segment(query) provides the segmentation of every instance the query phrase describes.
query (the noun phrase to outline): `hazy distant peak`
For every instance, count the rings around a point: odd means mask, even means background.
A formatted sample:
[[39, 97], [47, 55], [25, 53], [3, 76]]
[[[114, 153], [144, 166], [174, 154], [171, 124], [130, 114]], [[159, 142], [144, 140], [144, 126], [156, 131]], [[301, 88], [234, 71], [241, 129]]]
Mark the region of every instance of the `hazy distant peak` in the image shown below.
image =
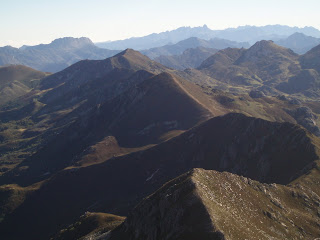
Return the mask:
[[308, 37], [304, 34], [299, 32], [295, 32], [297, 33], [294, 33], [288, 37], [288, 39], [291, 38], [304, 37]]
[[316, 38], [303, 33], [297, 32], [294, 33], [286, 38], [276, 41], [276, 45], [277, 44], [284, 47], [292, 49], [295, 52], [299, 54], [303, 54], [319, 44], [320, 44], [320, 38]]
[[63, 38], [59, 38], [52, 41], [50, 45], [57, 47], [81, 47], [89, 45], [94, 45], [92, 41], [88, 38], [84, 37], [78, 38], [69, 37], [65, 37]]

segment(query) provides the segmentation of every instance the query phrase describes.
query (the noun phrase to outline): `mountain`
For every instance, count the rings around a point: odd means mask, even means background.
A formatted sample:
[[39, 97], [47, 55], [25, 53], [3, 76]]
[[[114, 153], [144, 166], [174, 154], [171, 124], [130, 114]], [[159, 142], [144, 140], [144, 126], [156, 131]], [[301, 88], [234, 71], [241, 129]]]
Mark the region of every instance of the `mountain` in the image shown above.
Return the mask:
[[[319, 170], [317, 163], [319, 156], [319, 144], [318, 139], [308, 133], [303, 129], [293, 124], [271, 122], [259, 119], [247, 117], [241, 114], [229, 114], [224, 116], [211, 119], [192, 129], [176, 137], [150, 148], [125, 155], [112, 158], [102, 163], [89, 166], [68, 168], [52, 176], [41, 186], [27, 197], [23, 204], [17, 207], [14, 212], [7, 216], [1, 224], [2, 237], [9, 236], [13, 239], [18, 239], [22, 236], [30, 239], [35, 237], [44, 238], [55, 232], [60, 228], [73, 222], [86, 211], [105, 212], [122, 215], [126, 215], [136, 204], [159, 188], [168, 181], [194, 168], [200, 168], [231, 172], [264, 183], [288, 184], [295, 180], [298, 188], [293, 195], [292, 191], [288, 191], [284, 194], [279, 188], [269, 184], [259, 185], [268, 187], [264, 195], [253, 199], [265, 199], [260, 203], [264, 206], [259, 214], [259, 219], [264, 209], [266, 215], [275, 216], [275, 205], [283, 206], [284, 210], [280, 214], [285, 214], [287, 207], [281, 200], [282, 196], [296, 196], [298, 201], [308, 201], [310, 209], [316, 209], [316, 205], [308, 197], [316, 199], [315, 193], [320, 194], [316, 184], [319, 178]], [[238, 181], [241, 177], [235, 176], [229, 180], [235, 185], [239, 184], [249, 190], [251, 186], [258, 185], [248, 180], [249, 185], [245, 184], [245, 179]], [[233, 207], [241, 212], [245, 212], [249, 205], [244, 201]], [[271, 210], [264, 202], [271, 188], [270, 197], [274, 206]], [[232, 198], [227, 197], [221, 205], [226, 207], [232, 203]], [[157, 202], [154, 208], [147, 210], [151, 215], [157, 212]], [[178, 211], [179, 206], [170, 205], [173, 212]], [[305, 228], [308, 224], [298, 223], [306, 232], [310, 231]], [[206, 211], [202, 208], [198, 213], [203, 217]], [[301, 222], [312, 221], [306, 215]], [[47, 222], [42, 228], [38, 228], [40, 222]], [[243, 194], [244, 200], [252, 190]], [[230, 192], [224, 190], [224, 196], [229, 196]], [[33, 217], [33, 221], [27, 221], [31, 213]], [[221, 184], [227, 181], [213, 181]], [[180, 189], [180, 185], [176, 184], [175, 188]], [[207, 222], [209, 218], [200, 218]], [[277, 193], [282, 194], [278, 200]], [[258, 227], [262, 225], [258, 223], [254, 224]], [[222, 177], [229, 174], [219, 174]], [[201, 228], [203, 222], [198, 222]], [[212, 221], [219, 221], [215, 217]], [[132, 219], [129, 214], [128, 221]], [[186, 205], [186, 211], [190, 210]], [[168, 208], [162, 208], [164, 212]], [[224, 211], [220, 214], [228, 214]], [[150, 224], [154, 221], [150, 218]], [[305, 175], [306, 181], [302, 180]], [[310, 187], [314, 194], [309, 191]], [[183, 196], [174, 194], [172, 196]], [[226, 184], [225, 188], [231, 185]], [[254, 191], [252, 196], [256, 196]]]
[[163, 72], [166, 68], [160, 64], [152, 61], [143, 55], [132, 50], [127, 50], [110, 59], [102, 60], [87, 60], [81, 61], [58, 73], [54, 74], [42, 79], [31, 91], [15, 100], [7, 106], [0, 108], [0, 153], [2, 166], [0, 169], [0, 173], [6, 172], [20, 163], [38, 150], [40, 146], [44, 146], [48, 141], [72, 123], [82, 115], [87, 115], [92, 109], [131, 88], [156, 74]]
[[[305, 54], [300, 56], [296, 54], [291, 50], [277, 45], [273, 42], [263, 40], [255, 44], [247, 50], [241, 49], [230, 49], [222, 50], [205, 60], [197, 69], [203, 73], [212, 78], [215, 85], [217, 80], [221, 82], [248, 89], [248, 91], [255, 89], [266, 95], [280, 95], [282, 93], [296, 94], [297, 98], [301, 94], [308, 98], [315, 99], [319, 97], [319, 78], [316, 65], [318, 56], [317, 47]], [[308, 62], [308, 57], [311, 60]], [[309, 65], [310, 62], [314, 65]]]
[[227, 47], [240, 48], [244, 47], [247, 48], [251, 46], [248, 43], [231, 41], [223, 39], [215, 38], [208, 40], [201, 39], [194, 37], [183, 40], [175, 44], [167, 45], [160, 47], [141, 51], [141, 54], [142, 53], [152, 59], [156, 59], [155, 58], [163, 55], [168, 56], [173, 55], [177, 55], [181, 54], [186, 50], [192, 48], [202, 47], [207, 48], [220, 49], [229, 48]]
[[232, 82], [233, 84], [257, 86], [267, 84], [269, 85], [280, 82], [284, 78], [296, 73], [300, 66], [295, 66], [299, 56], [290, 50], [279, 46], [270, 41], [265, 41], [263, 40], [255, 44], [247, 50], [241, 49], [227, 49], [217, 53], [206, 60], [200, 65], [198, 69], [201, 70], [216, 79], [222, 81]]
[[251, 44], [261, 40], [278, 40], [289, 36], [297, 32], [310, 36], [320, 38], [320, 31], [312, 27], [306, 27], [302, 28], [277, 25], [269, 25], [260, 27], [254, 26], [243, 26], [235, 28], [230, 28], [223, 30], [211, 30], [205, 24], [204, 26], [191, 28], [192, 27], [183, 27], [170, 31], [155, 33], [142, 37], [136, 37], [123, 40], [96, 43], [97, 46], [109, 49], [121, 49], [132, 48], [138, 50], [153, 48], [163, 46], [169, 44], [173, 44], [191, 37], [195, 37], [206, 40], [217, 38], [240, 42], [248, 42]]
[[195, 68], [199, 66], [204, 60], [218, 51], [217, 49], [200, 47], [196, 47], [198, 48], [190, 48], [185, 50], [182, 54], [178, 55], [162, 55], [154, 59], [156, 61], [167, 67], [179, 70], [183, 70], [187, 68]]
[[[96, 239], [125, 240], [178, 239], [190, 240], [201, 239], [209, 240], [236, 239], [249, 239], [253, 237], [257, 239], [311, 239], [319, 236], [320, 232], [318, 225], [318, 204], [320, 200], [319, 196], [304, 188], [300, 188], [298, 184], [291, 186], [286, 186], [275, 184], [263, 184], [244, 177], [225, 172], [219, 172], [201, 169], [193, 169], [193, 170], [167, 183], [154, 193], [143, 200], [131, 212], [123, 224], [109, 233], [105, 233], [91, 239]], [[304, 206], [308, 206], [308, 214], [306, 215]]]
[[0, 48], [0, 65], [13, 64], [21, 64], [41, 71], [50, 72], [57, 72], [65, 68], [78, 61], [85, 59], [103, 59], [114, 55], [120, 51], [113, 51], [96, 47], [90, 39], [82, 37], [83, 38], [75, 38], [67, 37], [54, 40], [49, 44], [42, 44], [34, 46], [24, 46], [19, 49], [8, 46]]
[[[298, 206], [287, 207], [298, 213], [303, 203], [310, 207], [311, 216], [297, 215], [306, 225], [300, 223], [288, 213], [280, 213], [300, 227], [301, 236], [313, 236], [316, 232], [313, 228], [315, 220], [313, 210], [317, 204], [319, 160], [319, 139], [315, 135], [319, 133], [320, 111], [317, 99], [305, 95], [313, 90], [316, 95], [317, 70], [308, 68], [317, 58], [317, 48], [306, 55], [300, 56], [287, 49], [276, 45], [270, 41], [262, 41], [247, 49], [228, 48], [220, 51], [210, 57], [197, 69], [176, 70], [168, 68], [131, 49], [126, 50], [112, 57], [102, 60], [82, 60], [57, 73], [42, 78], [26, 93], [0, 108], [0, 237], [6, 239], [22, 239], [77, 238], [89, 234], [88, 238], [102, 234], [120, 224], [124, 218], [111, 215], [128, 216], [126, 224], [133, 224], [129, 217], [134, 215], [134, 207], [169, 181], [196, 168], [232, 173], [261, 182], [253, 186], [271, 186], [277, 184], [278, 188], [294, 190]], [[307, 88], [293, 93], [289, 86], [280, 90], [280, 84], [297, 84], [301, 80], [288, 81], [298, 76], [300, 80], [308, 76]], [[200, 210], [199, 230], [207, 223], [215, 226], [218, 220], [205, 217], [206, 211]], [[235, 80], [238, 73], [258, 79], [255, 83]], [[262, 215], [272, 219], [275, 211], [269, 209]], [[244, 212], [248, 207], [244, 197], [245, 205], [238, 205], [234, 208]], [[273, 202], [284, 196], [277, 191], [270, 194], [278, 196]], [[146, 221], [153, 222], [153, 214]], [[303, 61], [303, 56], [309, 56], [308, 61]], [[292, 189], [293, 184], [297, 184], [298, 190]], [[239, 180], [236, 176], [227, 174], [231, 178]], [[251, 221], [250, 226], [260, 226]], [[220, 225], [219, 231], [226, 234]], [[249, 192], [250, 186], [243, 185]], [[219, 74], [227, 74], [222, 79]], [[259, 213], [258, 218], [265, 223]], [[116, 229], [124, 229], [122, 224]], [[262, 196], [255, 200], [266, 199]], [[199, 199], [197, 206], [204, 200]], [[269, 236], [274, 232], [268, 231]], [[235, 228], [240, 226], [234, 223]]]
[[317, 46], [313, 48], [305, 54], [300, 57], [300, 63], [304, 69], [313, 69], [317, 70], [318, 73], [320, 73], [320, 45]]
[[55, 137], [44, 147], [17, 168], [18, 169], [24, 166], [28, 166], [28, 170], [24, 172], [20, 173], [24, 183], [28, 182], [25, 176], [41, 176], [47, 173], [52, 174], [76, 162], [75, 156], [81, 155], [84, 150], [108, 137], [113, 136], [116, 140], [118, 145], [124, 148], [137, 148], [152, 144], [160, 143], [166, 139], [166, 135], [173, 134], [178, 131], [184, 131], [220, 112], [219, 110], [214, 109], [215, 102], [208, 99], [200, 95], [197, 99], [197, 87], [192, 84], [167, 73], [160, 74], [147, 78], [135, 87], [100, 105], [89, 111], [68, 127], [65, 127], [59, 135]]
[[0, 106], [19, 97], [26, 94], [39, 84], [41, 79], [49, 75], [43, 72], [37, 71], [31, 68], [20, 65], [10, 65], [8, 66], [0, 67]]
[[284, 47], [292, 49], [295, 52], [299, 54], [304, 54], [310, 50], [314, 47], [320, 44], [320, 38], [310, 37], [312, 36], [306, 36], [305, 34], [301, 33], [295, 33], [291, 35], [288, 38], [275, 41], [276, 44]]
[[[206, 82], [197, 80], [193, 82], [197, 83], [217, 87], [225, 91], [227, 90], [236, 94], [247, 92], [251, 98], [259, 99], [268, 96], [278, 96], [290, 104], [294, 102], [282, 95], [288, 94], [295, 99], [300, 99], [293, 104], [304, 102], [307, 98], [311, 101], [318, 101], [320, 86], [320, 77], [316, 66], [318, 54], [317, 47], [311, 50], [307, 54], [300, 56], [296, 54], [291, 50], [277, 45], [270, 41], [263, 41], [258, 42], [248, 49], [225, 49], [218, 52], [204, 61], [198, 68], [198, 72], [195, 70], [184, 70], [189, 74], [195, 75], [194, 79], [205, 79], [204, 74], [209, 77]], [[308, 106], [299, 106], [289, 110], [287, 105], [283, 109], [289, 113], [297, 122], [316, 135], [320, 137], [319, 125], [316, 117]], [[308, 58], [310, 58], [309, 62], [316, 65], [308, 66]]]
[[320, 36], [320, 32], [318, 29], [311, 27], [305, 27], [301, 28], [297, 27], [291, 27], [283, 25], [269, 25], [260, 27], [254, 26], [244, 26], [235, 28], [231, 28], [223, 30], [218, 31], [216, 37], [217, 37], [234, 41], [250, 42], [248, 43], [253, 44], [258, 41], [265, 40], [278, 40], [289, 36], [295, 33], [302, 33], [306, 35], [319, 38]]
[[191, 37], [195, 37], [203, 39], [210, 39], [214, 37], [211, 28], [210, 30], [205, 24], [204, 26], [191, 28], [192, 27], [181, 27], [177, 29], [160, 33], [155, 33], [142, 37], [135, 37], [123, 40], [111, 41], [107, 42], [95, 43], [98, 47], [110, 49], [121, 49], [132, 48], [138, 50], [148, 49], [151, 48], [160, 47], [169, 44], [174, 44], [182, 40], [187, 39]]

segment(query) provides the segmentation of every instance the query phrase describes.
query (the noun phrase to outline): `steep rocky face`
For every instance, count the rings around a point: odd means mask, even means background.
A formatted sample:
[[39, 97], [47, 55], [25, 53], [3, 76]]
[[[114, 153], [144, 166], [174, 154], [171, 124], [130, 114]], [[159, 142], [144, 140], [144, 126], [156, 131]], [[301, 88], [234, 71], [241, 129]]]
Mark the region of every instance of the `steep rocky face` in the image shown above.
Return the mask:
[[[102, 239], [117, 240], [128, 239], [132, 240], [181, 239], [195, 240], [199, 238], [209, 240], [230, 239], [249, 239], [253, 237], [259, 239], [312, 239], [320, 235], [319, 227], [318, 208], [320, 197], [315, 193], [307, 189], [302, 189], [298, 187], [290, 187], [274, 184], [262, 184], [247, 178], [225, 172], [222, 173], [200, 169], [195, 169], [169, 182], [153, 194], [146, 198], [131, 211], [124, 223], [110, 233], [102, 235], [94, 239]], [[304, 213], [306, 207], [309, 214]]]

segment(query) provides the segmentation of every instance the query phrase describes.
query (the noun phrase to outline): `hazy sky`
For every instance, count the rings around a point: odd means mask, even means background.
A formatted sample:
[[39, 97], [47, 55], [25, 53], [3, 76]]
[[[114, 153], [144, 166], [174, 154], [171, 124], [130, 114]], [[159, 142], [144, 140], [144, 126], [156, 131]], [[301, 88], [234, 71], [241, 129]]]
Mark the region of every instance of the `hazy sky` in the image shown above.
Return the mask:
[[243, 25], [252, 25], [261, 26], [271, 24], [278, 24], [303, 27], [312, 26], [320, 29], [320, 0], [206, 0], [0, 0], [0, 46], [9, 45], [17, 47], [24, 45], [33, 45], [41, 43], [48, 43], [57, 38], [68, 36], [77, 37], [88, 37], [95, 42], [128, 38], [134, 36], [143, 36], [155, 32], [170, 30], [183, 26], [201, 26], [205, 24], [212, 29], [221, 29]]

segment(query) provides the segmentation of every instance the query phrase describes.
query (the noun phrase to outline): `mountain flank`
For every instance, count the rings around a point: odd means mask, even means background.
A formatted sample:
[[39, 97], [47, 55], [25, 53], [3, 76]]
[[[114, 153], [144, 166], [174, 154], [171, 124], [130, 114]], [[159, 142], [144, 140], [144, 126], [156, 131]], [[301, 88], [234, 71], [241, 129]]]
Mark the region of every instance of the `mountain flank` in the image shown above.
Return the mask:
[[[301, 185], [301, 191], [308, 193], [310, 187], [316, 194], [320, 194], [316, 183], [319, 169], [317, 163], [319, 156], [319, 143], [316, 138], [298, 126], [288, 123], [276, 123], [248, 117], [241, 114], [227, 114], [227, 115], [211, 119], [194, 128], [167, 141], [147, 149], [112, 158], [102, 163], [84, 167], [77, 167], [67, 168], [55, 174], [50, 178], [36, 191], [25, 200], [23, 204], [16, 208], [13, 213], [7, 216], [1, 226], [1, 232], [15, 240], [24, 235], [30, 238], [37, 236], [44, 237], [54, 233], [63, 226], [68, 226], [86, 211], [97, 212], [105, 212], [123, 216], [128, 214], [135, 205], [170, 180], [194, 168], [202, 168], [210, 170], [226, 171], [266, 183], [273, 183], [288, 184], [294, 181]], [[36, 227], [45, 220], [48, 224], [40, 230]], [[38, 217], [31, 221], [26, 221], [30, 214]], [[12, 226], [13, 221], [18, 227], [19, 231]], [[302, 229], [307, 229], [308, 222]], [[217, 181], [221, 184], [226, 181]], [[266, 212], [266, 218], [270, 215]], [[64, 211], [68, 207], [68, 212]]]
[[9, 101], [11, 101], [27, 93], [40, 84], [40, 79], [41, 79], [47, 76], [48, 74], [43, 72], [37, 71], [31, 68], [20, 65], [10, 65], [8, 66], [0, 67], [0, 105], [3, 105]]
[[[233, 239], [248, 239], [253, 237], [259, 239], [311, 239], [320, 235], [317, 205], [320, 201], [319, 196], [310, 191], [305, 192], [297, 186], [291, 187], [275, 184], [263, 184], [244, 177], [225, 172], [219, 172], [200, 169], [193, 170], [167, 183], [152, 195], [146, 198], [131, 211], [124, 223], [110, 233], [105, 234], [105, 239], [118, 240], [127, 239], [132, 240], [139, 239], [143, 240], [160, 239], [184, 239], [193, 240], [201, 238], [206, 240]], [[304, 206], [308, 207], [308, 214], [306, 211]]]

